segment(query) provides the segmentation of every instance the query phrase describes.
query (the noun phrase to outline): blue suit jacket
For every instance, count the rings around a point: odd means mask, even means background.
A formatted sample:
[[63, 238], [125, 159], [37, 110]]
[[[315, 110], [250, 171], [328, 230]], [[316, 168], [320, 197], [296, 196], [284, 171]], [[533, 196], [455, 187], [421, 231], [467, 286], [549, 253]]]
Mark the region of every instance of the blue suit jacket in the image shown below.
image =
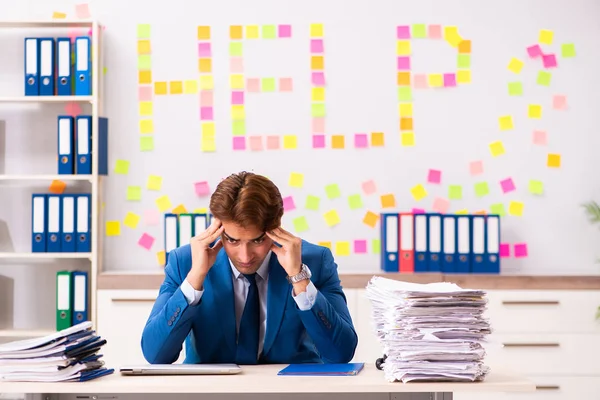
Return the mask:
[[[236, 352], [236, 329], [232, 273], [228, 257], [222, 248], [204, 282], [204, 292], [198, 305], [190, 306], [180, 288], [190, 269], [192, 262], [190, 245], [185, 245], [170, 252], [165, 270], [165, 278], [142, 334], [141, 345], [144, 356], [149, 363], [174, 363], [178, 358], [185, 340], [186, 354], [184, 363], [234, 363]], [[353, 358], [358, 340], [348, 309], [337, 271], [337, 266], [329, 249], [303, 241], [302, 248], [302, 260], [310, 269], [313, 275], [311, 279], [319, 293], [312, 308], [306, 311], [300, 311], [291, 294], [292, 286], [287, 281], [285, 272], [274, 253], [270, 257], [267, 302], [266, 327], [263, 351], [259, 363], [281, 364], [292, 363], [346, 363]]]

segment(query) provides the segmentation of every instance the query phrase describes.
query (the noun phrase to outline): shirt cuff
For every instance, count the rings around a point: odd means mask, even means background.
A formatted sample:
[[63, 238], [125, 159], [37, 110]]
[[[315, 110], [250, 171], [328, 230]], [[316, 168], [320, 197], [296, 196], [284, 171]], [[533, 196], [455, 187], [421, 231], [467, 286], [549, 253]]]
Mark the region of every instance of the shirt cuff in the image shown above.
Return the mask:
[[188, 279], [184, 279], [183, 283], [181, 285], [181, 290], [189, 305], [193, 306], [199, 303], [203, 293], [203, 290], [195, 290], [187, 280]]
[[296, 302], [298, 307], [302, 311], [306, 311], [310, 310], [313, 306], [315, 302], [318, 292], [312, 281], [311, 280], [307, 286], [305, 293], [304, 291], [295, 296], [292, 288], [292, 296]]

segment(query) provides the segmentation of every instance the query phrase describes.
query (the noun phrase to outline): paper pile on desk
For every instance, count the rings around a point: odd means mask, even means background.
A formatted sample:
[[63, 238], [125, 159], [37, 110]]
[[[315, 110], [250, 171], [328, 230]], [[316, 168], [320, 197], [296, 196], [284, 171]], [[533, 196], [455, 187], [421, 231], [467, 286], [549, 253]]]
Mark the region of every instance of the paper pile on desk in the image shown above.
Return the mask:
[[386, 380], [407, 382], [412, 381], [482, 381], [490, 369], [484, 363], [485, 351], [482, 344], [491, 331], [489, 322], [483, 315], [487, 305], [486, 292], [479, 290], [463, 289], [453, 283], [443, 283], [419, 284], [396, 281], [380, 277], [373, 277], [368, 284], [366, 292], [372, 306], [372, 321], [374, 330], [382, 346], [385, 358], [382, 366]]
[[0, 345], [0, 381], [43, 382], [86, 381], [113, 373], [115, 369], [108, 369], [104, 367], [104, 361], [100, 360], [102, 356], [99, 351], [106, 341], [97, 335], [91, 328], [91, 322], [87, 321], [44, 337], [15, 341]]

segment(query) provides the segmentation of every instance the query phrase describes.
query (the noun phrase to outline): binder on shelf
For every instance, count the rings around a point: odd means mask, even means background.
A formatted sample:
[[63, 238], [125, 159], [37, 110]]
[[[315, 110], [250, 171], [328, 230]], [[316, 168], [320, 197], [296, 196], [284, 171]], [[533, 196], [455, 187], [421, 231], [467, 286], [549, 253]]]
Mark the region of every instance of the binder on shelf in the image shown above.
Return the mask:
[[58, 173], [61, 174], [71, 175], [75, 173], [74, 145], [74, 118], [70, 116], [58, 116], [58, 123]]
[[70, 271], [58, 271], [56, 275], [56, 327], [57, 331], [69, 328], [72, 324], [72, 307], [71, 309], [72, 301], [72, 276]]
[[455, 272], [463, 274], [467, 274], [471, 272], [471, 215], [456, 215], [456, 222], [457, 226], [456, 231], [456, 239], [457, 243], [456, 248], [457, 254], [455, 262]]
[[62, 240], [61, 227], [61, 195], [55, 194], [47, 194], [47, 214], [48, 212], [47, 221], [47, 252], [61, 252], [61, 244]]
[[428, 271], [442, 273], [442, 221], [441, 214], [437, 213], [431, 213], [427, 215], [427, 224], [429, 237], [428, 244], [429, 257], [428, 264]]
[[91, 95], [91, 54], [90, 37], [85, 36], [75, 38], [75, 95], [80, 95], [84, 96]]
[[[98, 175], [108, 175], [108, 169], [109, 171], [108, 162], [108, 118], [104, 117], [98, 117], [98, 149], [96, 153], [98, 156]], [[95, 134], [93, 131], [91, 135]]]
[[72, 87], [72, 74], [71, 51], [71, 39], [67, 37], [65, 38], [57, 38], [57, 55], [56, 53], [57, 70], [56, 91], [57, 95], [63, 95], [67, 96], [73, 94]]
[[76, 245], [75, 252], [91, 252], [91, 194], [76, 194], [76, 216], [77, 214], [76, 223]]
[[40, 38], [39, 45], [40, 43], [40, 85], [39, 94], [45, 96], [53, 96], [55, 93], [54, 87], [55, 79], [55, 38]]
[[443, 255], [442, 262], [442, 273], [456, 273], [456, 266], [455, 262], [456, 258], [456, 220], [454, 215], [442, 215], [442, 243], [443, 241], [442, 250]]
[[472, 236], [471, 241], [472, 256], [471, 273], [485, 273], [486, 271], [485, 265], [487, 260], [485, 254], [486, 232], [485, 219], [485, 215], [472, 215]]
[[178, 245], [188, 244], [193, 236], [194, 232], [194, 218], [193, 214], [183, 213], [178, 215]]
[[32, 252], [36, 253], [41, 252], [46, 252], [46, 231], [47, 221], [46, 204], [47, 202], [45, 194], [32, 194]]
[[399, 266], [399, 272], [404, 273], [414, 273], [414, 250], [413, 227], [413, 213], [399, 213], [399, 222], [400, 226], [399, 237], [400, 241], [399, 245], [400, 249]]
[[25, 90], [25, 96], [39, 96], [39, 53], [40, 55], [39, 46], [39, 38], [25, 38], [24, 42], [25, 50], [24, 54]]
[[399, 272], [399, 213], [381, 213], [381, 241], [382, 245], [381, 256], [381, 269], [386, 272]]
[[72, 316], [71, 324], [75, 325], [88, 320], [88, 295], [88, 273], [84, 271], [72, 271], [72, 289], [73, 293]]
[[178, 232], [179, 228], [178, 225], [179, 223], [177, 214], [167, 213], [164, 217], [164, 231], [165, 251], [165, 255], [167, 263], [168, 261], [169, 252], [175, 249], [179, 246]]
[[79, 174], [88, 175], [92, 174], [92, 163], [91, 159], [92, 151], [92, 117], [85, 115], [76, 116], [76, 138], [77, 148], [76, 153], [77, 157], [76, 168], [76, 173]]
[[62, 201], [61, 208], [62, 212], [61, 221], [61, 252], [76, 252], [75, 229], [76, 206], [75, 199], [75, 195], [69, 194], [64, 194], [60, 196]]
[[428, 272], [428, 260], [429, 256], [428, 251], [428, 216], [425, 214], [414, 214], [414, 272], [417, 273]]
[[500, 215], [485, 215], [486, 227], [486, 261], [484, 264], [485, 272], [488, 273], [496, 274], [500, 273], [500, 259], [499, 255], [500, 243]]
[[192, 214], [194, 215], [194, 236], [197, 236], [207, 229], [210, 224], [209, 221], [209, 217], [207, 214], [201, 213]]

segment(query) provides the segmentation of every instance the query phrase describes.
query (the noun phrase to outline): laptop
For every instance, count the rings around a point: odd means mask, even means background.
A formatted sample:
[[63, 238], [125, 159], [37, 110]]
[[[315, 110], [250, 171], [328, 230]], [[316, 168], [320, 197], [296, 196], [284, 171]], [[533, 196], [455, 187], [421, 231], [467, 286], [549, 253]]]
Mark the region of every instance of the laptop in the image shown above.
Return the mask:
[[242, 369], [236, 364], [148, 364], [146, 365], [126, 365], [119, 368], [121, 374], [126, 375], [229, 375], [241, 373]]

